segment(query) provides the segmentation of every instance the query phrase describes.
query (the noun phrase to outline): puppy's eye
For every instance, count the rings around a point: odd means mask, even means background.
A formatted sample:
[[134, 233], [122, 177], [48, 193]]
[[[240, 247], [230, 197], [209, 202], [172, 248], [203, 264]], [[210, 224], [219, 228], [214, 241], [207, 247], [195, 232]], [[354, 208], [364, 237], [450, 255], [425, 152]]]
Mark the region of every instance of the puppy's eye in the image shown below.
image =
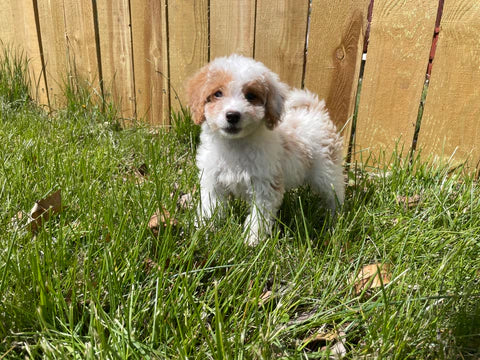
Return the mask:
[[214, 97], [217, 98], [221, 98], [223, 95], [222, 91], [218, 90], [220, 91], [216, 91], [214, 94]]
[[249, 92], [245, 94], [245, 98], [250, 102], [254, 101], [258, 98], [257, 95], [251, 92]]

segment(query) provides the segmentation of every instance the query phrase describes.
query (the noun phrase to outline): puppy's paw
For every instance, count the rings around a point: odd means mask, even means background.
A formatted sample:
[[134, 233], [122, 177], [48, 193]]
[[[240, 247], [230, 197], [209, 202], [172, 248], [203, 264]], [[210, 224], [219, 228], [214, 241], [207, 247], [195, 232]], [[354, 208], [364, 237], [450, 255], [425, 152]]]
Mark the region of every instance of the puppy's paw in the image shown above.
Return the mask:
[[247, 231], [245, 231], [245, 238], [244, 243], [249, 246], [254, 247], [258, 245], [260, 241], [260, 236], [257, 232], [249, 230]]

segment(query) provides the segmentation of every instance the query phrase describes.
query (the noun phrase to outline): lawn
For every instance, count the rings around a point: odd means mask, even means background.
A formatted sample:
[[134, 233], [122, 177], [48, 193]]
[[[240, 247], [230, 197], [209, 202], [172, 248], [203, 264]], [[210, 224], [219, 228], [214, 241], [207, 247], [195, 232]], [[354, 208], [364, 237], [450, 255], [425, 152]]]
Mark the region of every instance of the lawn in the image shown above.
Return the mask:
[[[113, 105], [97, 98], [91, 91], [72, 83], [65, 85], [66, 103], [52, 114], [30, 101], [24, 61], [9, 55], [0, 65], [0, 359], [14, 358], [81, 359], [197, 359], [348, 358], [429, 359], [479, 358], [480, 350], [480, 192], [477, 179], [458, 168], [421, 162], [417, 156], [410, 163], [393, 154], [383, 161], [349, 166], [346, 202], [333, 222], [319, 205], [319, 199], [304, 188], [287, 193], [273, 236], [254, 248], [243, 245], [241, 224], [248, 207], [234, 200], [224, 216], [201, 228], [194, 227], [195, 209], [199, 196], [195, 155], [199, 129], [192, 124], [186, 111], [174, 115], [170, 129], [155, 129], [139, 124], [124, 128]], [[56, 199], [50, 211], [33, 220], [29, 213], [36, 203], [47, 204], [52, 196]]]

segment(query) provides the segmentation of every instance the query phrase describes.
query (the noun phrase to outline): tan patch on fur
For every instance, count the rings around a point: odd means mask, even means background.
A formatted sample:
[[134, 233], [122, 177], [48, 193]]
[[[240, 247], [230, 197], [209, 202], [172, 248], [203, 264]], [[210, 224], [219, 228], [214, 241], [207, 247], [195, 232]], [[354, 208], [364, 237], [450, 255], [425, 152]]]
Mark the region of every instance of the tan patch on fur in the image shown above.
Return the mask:
[[343, 140], [341, 136], [337, 134], [333, 134], [331, 135], [336, 137], [336, 141], [331, 143], [331, 144], [328, 148], [328, 156], [331, 160], [332, 162], [336, 164], [340, 164], [342, 162], [343, 158], [343, 154], [342, 150], [343, 144]]
[[311, 111], [315, 109], [311, 102], [305, 102], [300, 104], [296, 104], [290, 108], [293, 110], [297, 110], [304, 109], [308, 111]]
[[189, 81], [187, 87], [187, 95], [189, 100], [189, 104], [195, 124], [202, 124], [205, 120], [205, 105], [209, 102], [214, 100], [213, 94], [218, 91], [222, 91], [224, 97], [226, 95], [227, 85], [233, 78], [229, 72], [222, 70], [210, 70], [209, 65], [207, 65], [196, 73]]
[[270, 183], [270, 185], [272, 188], [274, 190], [279, 193], [284, 193], [283, 177], [280, 175], [276, 175], [273, 180], [274, 181]]

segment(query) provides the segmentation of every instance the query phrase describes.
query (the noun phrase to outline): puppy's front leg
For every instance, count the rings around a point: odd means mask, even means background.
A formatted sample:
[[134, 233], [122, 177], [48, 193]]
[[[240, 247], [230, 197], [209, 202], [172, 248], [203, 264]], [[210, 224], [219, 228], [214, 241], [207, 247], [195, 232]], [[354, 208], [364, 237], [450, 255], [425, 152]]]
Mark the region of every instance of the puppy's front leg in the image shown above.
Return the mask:
[[246, 236], [245, 243], [250, 246], [255, 246], [263, 238], [271, 234], [275, 216], [282, 202], [284, 192], [282, 187], [273, 186], [269, 183], [264, 186], [258, 187], [256, 188], [261, 190], [257, 191], [252, 200], [252, 208], [250, 213], [245, 220], [245, 228]]
[[225, 196], [224, 192], [220, 187], [215, 185], [215, 182], [211, 179], [206, 178], [202, 177], [200, 181], [201, 191], [201, 201], [199, 205], [197, 213], [198, 217], [197, 225], [203, 225], [206, 221], [212, 217], [217, 207], [225, 200]]

